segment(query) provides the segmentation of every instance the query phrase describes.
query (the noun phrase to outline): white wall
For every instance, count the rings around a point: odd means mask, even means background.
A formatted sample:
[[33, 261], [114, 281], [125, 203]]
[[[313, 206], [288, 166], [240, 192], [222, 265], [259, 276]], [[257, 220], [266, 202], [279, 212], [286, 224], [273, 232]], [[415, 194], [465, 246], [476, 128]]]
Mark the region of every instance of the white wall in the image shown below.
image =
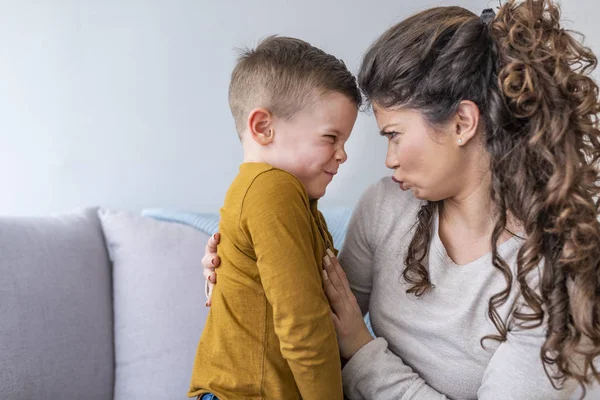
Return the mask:
[[[227, 106], [228, 79], [236, 58], [233, 48], [256, 43], [259, 38], [275, 33], [300, 37], [342, 58], [356, 72], [361, 54], [373, 40], [391, 24], [420, 9], [439, 4], [458, 4], [478, 12], [497, 1], [442, 1], [372, 0], [368, 1], [304, 0], [203, 1], [199, 0], [46, 0], [0, 1], [0, 214], [41, 214], [92, 205], [134, 210], [146, 207], [167, 207], [202, 211], [217, 210], [241, 159], [241, 150]], [[323, 205], [353, 205], [366, 186], [386, 173], [384, 162], [385, 141], [379, 137], [372, 116], [360, 117], [348, 146], [349, 160], [329, 189]], [[564, 2], [566, 14], [576, 22], [575, 27], [588, 35], [590, 44], [600, 51], [599, 29], [591, 15], [599, 15], [594, 0]]]

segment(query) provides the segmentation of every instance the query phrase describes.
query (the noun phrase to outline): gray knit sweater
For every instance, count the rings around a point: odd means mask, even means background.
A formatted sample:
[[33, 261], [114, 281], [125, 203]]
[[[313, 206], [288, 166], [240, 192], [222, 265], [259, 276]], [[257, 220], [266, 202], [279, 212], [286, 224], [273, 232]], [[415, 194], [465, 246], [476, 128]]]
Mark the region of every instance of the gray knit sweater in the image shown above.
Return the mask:
[[[401, 276], [405, 255], [413, 234], [418, 211], [422, 203], [409, 192], [404, 192], [389, 178], [384, 178], [369, 188], [361, 198], [352, 217], [340, 260], [363, 312], [369, 311], [374, 332], [378, 338], [368, 344], [356, 353], [343, 369], [344, 391], [350, 399], [386, 400], [409, 399], [568, 399], [575, 388], [571, 383], [560, 391], [554, 389], [546, 376], [540, 357], [540, 348], [544, 341], [544, 326], [529, 331], [515, 326], [510, 310], [521, 301], [514, 286], [507, 303], [498, 310], [509, 329], [507, 341], [502, 343], [487, 340], [480, 344], [480, 339], [489, 334], [498, 334], [488, 315], [488, 299], [505, 287], [504, 277], [492, 266], [490, 253], [466, 265], [457, 266], [448, 256], [438, 234], [438, 217], [436, 217], [428, 258], [429, 273], [435, 289], [419, 298], [406, 293], [407, 284]], [[515, 237], [501, 244], [498, 250], [508, 264], [516, 269], [516, 255], [522, 240]]]

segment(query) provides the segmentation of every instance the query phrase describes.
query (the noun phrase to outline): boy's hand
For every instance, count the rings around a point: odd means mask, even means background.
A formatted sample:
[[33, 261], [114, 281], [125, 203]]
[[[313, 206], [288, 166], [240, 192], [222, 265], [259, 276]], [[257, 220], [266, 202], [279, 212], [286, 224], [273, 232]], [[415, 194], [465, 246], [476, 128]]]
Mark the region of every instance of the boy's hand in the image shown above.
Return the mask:
[[216, 283], [216, 274], [215, 270], [220, 264], [220, 259], [217, 253], [217, 247], [220, 241], [220, 234], [215, 232], [208, 241], [205, 248], [205, 254], [202, 260], [203, 269], [204, 269], [203, 273], [206, 280], [205, 285], [205, 292], [207, 299], [205, 305], [209, 308], [212, 304], [212, 293], [214, 286]]

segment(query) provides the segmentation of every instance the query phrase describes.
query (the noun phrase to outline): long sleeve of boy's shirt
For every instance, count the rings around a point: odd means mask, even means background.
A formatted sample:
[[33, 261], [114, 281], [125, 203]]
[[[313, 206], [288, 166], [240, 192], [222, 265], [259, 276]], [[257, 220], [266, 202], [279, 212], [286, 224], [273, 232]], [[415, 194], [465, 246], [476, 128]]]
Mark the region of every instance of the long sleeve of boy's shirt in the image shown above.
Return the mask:
[[256, 177], [246, 194], [241, 212], [240, 225], [241, 230], [254, 247], [260, 279], [267, 299], [272, 308], [273, 327], [280, 342], [280, 350], [287, 362], [303, 399], [342, 399], [340, 358], [334, 327], [329, 314], [330, 307], [323, 290], [321, 259], [325, 249], [322, 235], [328, 235], [324, 226], [314, 206], [311, 214], [311, 206], [305, 190], [295, 178], [280, 170], [272, 170]]

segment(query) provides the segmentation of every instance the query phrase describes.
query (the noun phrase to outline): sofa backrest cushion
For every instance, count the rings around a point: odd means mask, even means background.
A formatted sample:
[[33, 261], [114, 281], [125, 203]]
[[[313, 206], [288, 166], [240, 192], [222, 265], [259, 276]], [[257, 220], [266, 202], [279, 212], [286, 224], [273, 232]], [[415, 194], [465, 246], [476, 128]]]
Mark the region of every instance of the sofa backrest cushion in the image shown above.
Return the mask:
[[95, 208], [53, 217], [33, 218], [0, 217], [0, 399], [32, 399], [112, 399], [114, 383], [114, 355], [110, 264], [99, 219]]
[[204, 281], [201, 261], [208, 235], [182, 224], [163, 222], [125, 212], [100, 211], [100, 215], [113, 267], [116, 375], [115, 382], [115, 400], [145, 400], [186, 399], [196, 350], [208, 311], [205, 306]]

